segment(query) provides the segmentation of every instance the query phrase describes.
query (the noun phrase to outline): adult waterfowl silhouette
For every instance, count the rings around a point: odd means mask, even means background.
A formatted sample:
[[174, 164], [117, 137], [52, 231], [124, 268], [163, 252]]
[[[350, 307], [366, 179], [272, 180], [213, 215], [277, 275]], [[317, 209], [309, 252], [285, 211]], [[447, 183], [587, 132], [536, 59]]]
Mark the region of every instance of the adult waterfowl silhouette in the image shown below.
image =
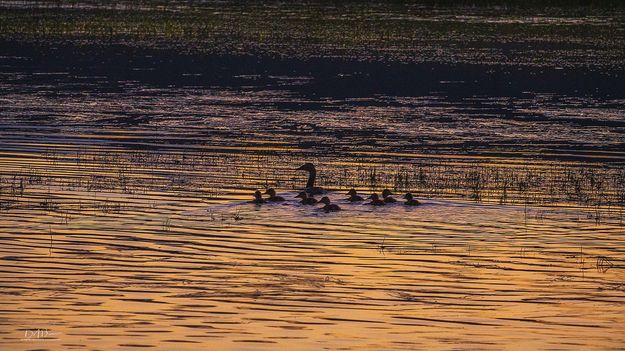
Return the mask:
[[387, 203], [386, 202], [380, 199], [378, 195], [379, 194], [374, 193], [369, 196], [368, 199], [371, 199], [371, 202], [367, 203], [367, 205], [379, 206], [383, 206]]
[[266, 190], [265, 194], [268, 194], [269, 196], [270, 197], [266, 200], [269, 202], [282, 202], [286, 200], [283, 197], [279, 196], [276, 195], [276, 193], [275, 189], [271, 188], [270, 188]]
[[305, 192], [311, 195], [317, 195], [325, 193], [323, 189], [319, 187], [315, 187], [314, 185], [316, 178], [316, 170], [315, 166], [311, 163], [306, 163], [297, 169], [297, 170], [307, 171], [309, 174], [308, 180], [306, 185]]
[[319, 202], [324, 204], [326, 205], [322, 208], [326, 213], [331, 212], [336, 212], [341, 210], [341, 209], [338, 205], [334, 204], [332, 204], [330, 200], [327, 196], [323, 196]]
[[305, 192], [301, 192], [295, 197], [303, 199], [299, 202], [302, 204], [307, 205], [313, 205], [317, 203], [318, 202], [314, 197], [307, 195], [309, 194]]
[[355, 189], [353, 187], [352, 190], [351, 188], [347, 194], [348, 195], [349, 195], [348, 201], [353, 202], [365, 201], [364, 200], [364, 198], [358, 195]]
[[416, 206], [420, 205], [420, 202], [418, 200], [414, 199], [412, 194], [410, 193], [408, 193], [404, 195], [404, 199], [406, 199], [406, 200], [404, 204], [410, 206]]
[[397, 200], [390, 196], [393, 195], [389, 189], [384, 189], [382, 193], [382, 197], [385, 203], [389, 204], [390, 203], [395, 203]]
[[258, 190], [256, 190], [253, 196], [254, 196], [254, 200], [249, 201], [249, 203], [260, 204], [266, 203], [266, 200], [262, 198], [262, 195], [260, 191]]

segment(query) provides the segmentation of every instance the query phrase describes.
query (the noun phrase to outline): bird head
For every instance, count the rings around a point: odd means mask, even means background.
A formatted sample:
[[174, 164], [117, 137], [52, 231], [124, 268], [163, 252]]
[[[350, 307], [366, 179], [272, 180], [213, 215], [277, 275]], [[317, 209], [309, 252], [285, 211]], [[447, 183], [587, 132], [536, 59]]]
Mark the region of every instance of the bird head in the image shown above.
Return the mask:
[[315, 166], [311, 163], [306, 163], [303, 165], [296, 169], [298, 170], [302, 170], [310, 172], [314, 172], [315, 170]]
[[306, 192], [300, 192], [299, 194], [294, 197], [299, 198], [306, 199], [308, 197]]
[[330, 199], [326, 196], [325, 196], [321, 198], [319, 202], [327, 205], [330, 204]]
[[353, 187], [352, 190], [351, 188], [347, 194], [348, 195], [352, 196], [357, 195], [357, 193], [355, 189]]
[[384, 189], [382, 193], [382, 196], [385, 198], [391, 195], [393, 195], [389, 189]]

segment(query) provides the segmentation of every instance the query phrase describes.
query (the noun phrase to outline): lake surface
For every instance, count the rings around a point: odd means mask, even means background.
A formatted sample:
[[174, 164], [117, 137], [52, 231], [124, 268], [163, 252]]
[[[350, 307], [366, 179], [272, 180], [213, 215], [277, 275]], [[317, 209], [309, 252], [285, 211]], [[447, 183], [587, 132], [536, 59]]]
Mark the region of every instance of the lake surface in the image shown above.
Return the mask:
[[[0, 50], [0, 350], [128, 349], [333, 350], [425, 349], [439, 350], [619, 350], [625, 345], [625, 226], [625, 92], [621, 82], [625, 72], [625, 16], [621, 10], [466, 8], [434, 8], [380, 4], [332, 6], [326, 4], [261, 6], [208, 2], [182, 2], [103, 5], [80, 0], [60, 8], [53, 4], [1, 1]], [[315, 206], [301, 206], [294, 197], [306, 182], [306, 173], [294, 170], [307, 161], [317, 164], [319, 182], [343, 211], [327, 214]], [[352, 186], [364, 195], [390, 188], [398, 199], [409, 190], [423, 203], [413, 209], [400, 203], [379, 208], [344, 201]], [[258, 206], [248, 203], [254, 190], [275, 187], [287, 202]]]

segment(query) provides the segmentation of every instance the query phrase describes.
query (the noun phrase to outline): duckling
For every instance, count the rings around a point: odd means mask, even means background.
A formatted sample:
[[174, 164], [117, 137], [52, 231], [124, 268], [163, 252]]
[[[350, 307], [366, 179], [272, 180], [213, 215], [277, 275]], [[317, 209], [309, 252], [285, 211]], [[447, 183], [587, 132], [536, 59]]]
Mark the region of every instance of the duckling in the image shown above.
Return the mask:
[[378, 194], [374, 193], [372, 195], [367, 198], [372, 200], [372, 201], [368, 203], [367, 204], [367, 205], [380, 206], [384, 206], [386, 203], [382, 200], [379, 198]]
[[341, 209], [338, 205], [334, 204], [331, 204], [330, 200], [327, 196], [323, 196], [319, 202], [324, 204], [326, 205], [322, 208], [326, 213], [340, 211]]
[[353, 202], [365, 201], [364, 200], [361, 196], [359, 196], [354, 188], [351, 188], [347, 194], [348, 195], [349, 195], [348, 201]]
[[275, 189], [271, 188], [270, 188], [266, 190], [267, 191], [264, 193], [269, 195], [269, 199], [268, 197], [267, 201], [272, 202], [282, 202], [286, 200], [283, 197], [279, 196], [276, 195], [276, 193]]
[[258, 190], [256, 190], [253, 196], [254, 196], [254, 200], [249, 201], [249, 203], [260, 204], [266, 203], [266, 200], [262, 198], [262, 195], [260, 191]]
[[404, 199], [406, 199], [405, 205], [412, 206], [416, 206], [420, 205], [420, 202], [418, 200], [414, 199], [412, 194], [411, 193], [407, 193], [406, 195], [405, 193]]
[[382, 197], [383, 197], [385, 203], [389, 204], [391, 203], [395, 203], [397, 200], [391, 197], [390, 195], [393, 195], [389, 189], [384, 189], [382, 193]]
[[309, 194], [305, 192], [301, 192], [295, 197], [297, 198], [301, 198], [301, 204], [308, 205], [313, 205], [317, 203], [318, 202], [314, 197], [307, 195]]
[[316, 178], [316, 169], [313, 163], [307, 163], [296, 169], [301, 170], [308, 171], [309, 175], [305, 190], [308, 194], [313, 195], [317, 195], [325, 193], [323, 189], [319, 187], [315, 187], [314, 185]]

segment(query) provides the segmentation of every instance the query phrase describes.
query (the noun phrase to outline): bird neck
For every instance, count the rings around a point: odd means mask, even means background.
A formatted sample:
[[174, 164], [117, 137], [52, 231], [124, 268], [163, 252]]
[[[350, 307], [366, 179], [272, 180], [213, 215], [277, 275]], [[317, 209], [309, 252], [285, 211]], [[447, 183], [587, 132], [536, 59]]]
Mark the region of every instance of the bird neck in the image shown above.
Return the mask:
[[309, 171], [309, 177], [306, 186], [308, 188], [313, 188], [314, 186], [315, 181], [316, 177], [316, 170], [313, 169]]

